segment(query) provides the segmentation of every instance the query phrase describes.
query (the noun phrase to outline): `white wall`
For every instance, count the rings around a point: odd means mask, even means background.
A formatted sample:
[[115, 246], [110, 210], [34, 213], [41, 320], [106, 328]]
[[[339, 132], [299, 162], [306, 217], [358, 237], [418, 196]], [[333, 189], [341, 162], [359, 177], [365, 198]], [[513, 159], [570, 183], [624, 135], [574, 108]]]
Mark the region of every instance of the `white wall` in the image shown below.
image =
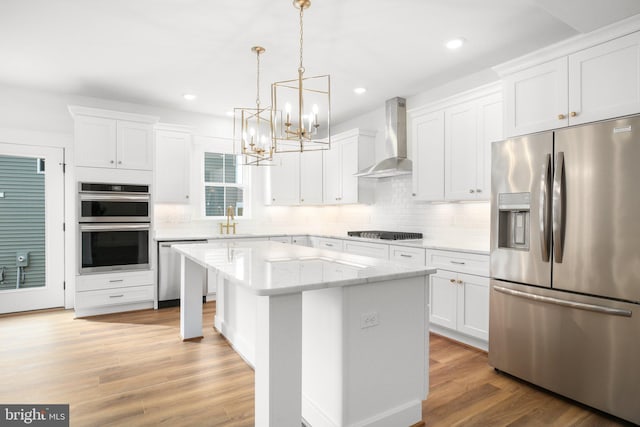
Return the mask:
[[16, 129], [42, 131], [73, 134], [73, 122], [67, 108], [68, 105], [78, 105], [134, 113], [146, 114], [159, 117], [161, 122], [179, 124], [193, 127], [196, 134], [212, 136], [231, 137], [232, 133], [232, 123], [228, 118], [168, 109], [160, 107], [123, 102], [112, 100], [64, 94], [45, 92], [4, 85], [0, 85], [0, 127]]

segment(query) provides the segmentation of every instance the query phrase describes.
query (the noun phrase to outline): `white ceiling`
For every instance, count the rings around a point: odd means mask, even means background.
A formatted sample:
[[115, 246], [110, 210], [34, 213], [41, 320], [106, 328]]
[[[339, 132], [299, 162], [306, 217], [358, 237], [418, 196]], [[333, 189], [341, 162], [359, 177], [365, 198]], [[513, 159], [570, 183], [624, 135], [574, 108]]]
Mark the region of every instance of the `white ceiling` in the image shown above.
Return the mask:
[[[235, 107], [253, 106], [255, 102], [255, 57], [249, 49], [258, 43], [267, 49], [262, 57], [261, 96], [264, 105], [268, 104], [271, 82], [295, 78], [298, 58], [298, 12], [288, 0], [0, 0], [0, 83], [71, 94], [99, 97], [219, 115]], [[337, 122], [383, 105], [384, 100], [396, 96], [409, 96], [486, 68], [539, 48], [640, 12], [640, 0], [314, 0], [305, 14], [304, 63], [308, 76], [331, 73], [333, 118]], [[448, 51], [442, 44], [454, 36], [463, 36], [468, 42], [460, 51]], [[197, 93], [198, 99], [189, 103], [181, 97], [186, 92]], [[352, 89], [363, 85], [369, 92], [357, 97]]]

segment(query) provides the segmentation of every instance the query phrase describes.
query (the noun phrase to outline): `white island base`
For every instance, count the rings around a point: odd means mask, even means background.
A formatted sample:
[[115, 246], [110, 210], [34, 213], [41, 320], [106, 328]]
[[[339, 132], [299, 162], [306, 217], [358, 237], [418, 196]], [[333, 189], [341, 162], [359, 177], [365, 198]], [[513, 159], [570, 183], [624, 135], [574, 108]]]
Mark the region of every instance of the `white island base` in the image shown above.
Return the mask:
[[[272, 286], [267, 290], [248, 286], [247, 271], [239, 272], [237, 262], [234, 270], [209, 256], [207, 263], [190, 251], [177, 249], [184, 255], [181, 318], [181, 332], [184, 340], [202, 335], [201, 310], [197, 289], [190, 295], [190, 284], [199, 283], [205, 268], [219, 277], [215, 325], [247, 362], [255, 367], [256, 407], [255, 418], [256, 426], [298, 427], [302, 418], [307, 425], [315, 427], [332, 426], [409, 426], [422, 420], [422, 402], [428, 393], [428, 327], [426, 313], [425, 277], [432, 269], [400, 267], [380, 260], [307, 248], [303, 248], [304, 259], [295, 259], [296, 266], [273, 253], [278, 243], [252, 243], [254, 259], [257, 245], [272, 258], [259, 268], [260, 275], [269, 276], [273, 284], [284, 278], [299, 284], [295, 286]], [[253, 281], [257, 280], [255, 260], [250, 262], [235, 246], [233, 258], [252, 264]]]

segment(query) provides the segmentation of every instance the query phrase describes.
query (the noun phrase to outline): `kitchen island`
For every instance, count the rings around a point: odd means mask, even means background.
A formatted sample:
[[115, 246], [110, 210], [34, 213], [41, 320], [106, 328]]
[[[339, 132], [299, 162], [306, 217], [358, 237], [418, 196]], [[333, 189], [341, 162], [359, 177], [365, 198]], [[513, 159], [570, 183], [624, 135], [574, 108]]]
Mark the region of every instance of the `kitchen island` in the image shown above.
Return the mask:
[[425, 278], [436, 270], [425, 267], [408, 267], [383, 260], [331, 251], [271, 242], [252, 242], [233, 241], [196, 245], [178, 245], [173, 247], [181, 256], [182, 272], [181, 295], [181, 335], [185, 341], [202, 336], [201, 282], [207, 273], [217, 275], [219, 285], [216, 312], [216, 327], [255, 369], [255, 418], [257, 426], [299, 427], [301, 419], [313, 426], [411, 425], [422, 420], [421, 404], [428, 392], [428, 318], [426, 314]]

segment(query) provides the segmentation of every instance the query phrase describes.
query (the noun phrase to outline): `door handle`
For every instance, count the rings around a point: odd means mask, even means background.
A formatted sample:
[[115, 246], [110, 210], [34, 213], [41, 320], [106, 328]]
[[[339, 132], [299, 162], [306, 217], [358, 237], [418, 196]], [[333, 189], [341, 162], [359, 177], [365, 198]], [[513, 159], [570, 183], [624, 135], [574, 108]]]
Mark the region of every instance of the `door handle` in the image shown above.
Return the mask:
[[631, 317], [632, 313], [630, 310], [620, 309], [598, 305], [583, 303], [561, 299], [559, 298], [549, 297], [516, 290], [494, 285], [493, 289], [498, 292], [509, 295], [544, 303], [552, 304], [577, 309], [599, 313], [627, 317]]
[[564, 222], [565, 210], [564, 201], [565, 197], [564, 190], [565, 184], [564, 161], [564, 152], [558, 152], [556, 158], [556, 167], [554, 175], [553, 190], [552, 228], [553, 229], [554, 249], [554, 261], [561, 264], [563, 260], [563, 239], [565, 226]]
[[540, 243], [542, 259], [544, 262], [548, 262], [550, 258], [550, 254], [549, 245], [550, 241], [549, 237], [549, 225], [550, 201], [548, 196], [549, 188], [549, 182], [551, 163], [551, 154], [546, 154], [542, 167], [540, 183], [539, 217], [540, 229]]

